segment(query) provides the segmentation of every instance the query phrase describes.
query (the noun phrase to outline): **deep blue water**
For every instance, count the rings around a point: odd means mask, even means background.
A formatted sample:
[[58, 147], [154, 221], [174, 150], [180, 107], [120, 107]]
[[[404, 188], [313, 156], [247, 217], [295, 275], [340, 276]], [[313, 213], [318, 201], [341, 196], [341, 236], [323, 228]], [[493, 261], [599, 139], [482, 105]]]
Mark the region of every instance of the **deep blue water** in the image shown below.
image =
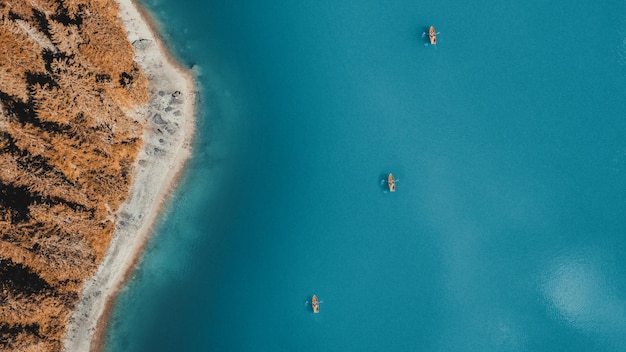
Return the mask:
[[[626, 351], [626, 5], [621, 1], [578, 0], [551, 4], [544, 1], [398, 1], [142, 0], [161, 27], [167, 43], [183, 64], [194, 68], [200, 91], [198, 126], [194, 155], [178, 190], [169, 203], [133, 278], [120, 293], [107, 332], [107, 351]], [[437, 47], [427, 45], [422, 33], [432, 24], [440, 31]], [[388, 193], [380, 182], [391, 171], [399, 179], [396, 193]], [[314, 293], [323, 301], [316, 316], [306, 304]]]

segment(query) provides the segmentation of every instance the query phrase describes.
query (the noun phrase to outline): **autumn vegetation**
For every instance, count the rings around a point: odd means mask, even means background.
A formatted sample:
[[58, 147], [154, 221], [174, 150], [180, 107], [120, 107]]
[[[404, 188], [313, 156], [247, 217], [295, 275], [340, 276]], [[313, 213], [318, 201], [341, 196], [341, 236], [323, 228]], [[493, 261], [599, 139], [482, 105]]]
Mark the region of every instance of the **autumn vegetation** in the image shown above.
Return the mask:
[[136, 106], [147, 101], [147, 80], [133, 59], [134, 50], [117, 15], [119, 10], [115, 0], [0, 0], [0, 351], [60, 351], [66, 323], [79, 296], [82, 283], [93, 274], [106, 251], [114, 230], [115, 214], [128, 195], [133, 165], [142, 142], [143, 125], [130, 114]]

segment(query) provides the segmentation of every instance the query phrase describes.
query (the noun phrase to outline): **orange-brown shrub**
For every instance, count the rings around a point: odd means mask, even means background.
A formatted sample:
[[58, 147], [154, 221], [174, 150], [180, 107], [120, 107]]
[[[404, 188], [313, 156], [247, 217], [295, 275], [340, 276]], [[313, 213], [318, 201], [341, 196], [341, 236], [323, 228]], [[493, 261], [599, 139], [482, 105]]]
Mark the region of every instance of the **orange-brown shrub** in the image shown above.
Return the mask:
[[147, 101], [147, 79], [133, 60], [134, 52], [119, 18], [117, 3], [112, 0], [0, 0], [0, 351], [59, 351], [67, 320], [85, 279], [92, 275], [107, 249], [114, 230], [114, 215], [128, 193], [132, 174], [131, 169], [141, 145], [142, 125], [127, 114], [133, 107]]

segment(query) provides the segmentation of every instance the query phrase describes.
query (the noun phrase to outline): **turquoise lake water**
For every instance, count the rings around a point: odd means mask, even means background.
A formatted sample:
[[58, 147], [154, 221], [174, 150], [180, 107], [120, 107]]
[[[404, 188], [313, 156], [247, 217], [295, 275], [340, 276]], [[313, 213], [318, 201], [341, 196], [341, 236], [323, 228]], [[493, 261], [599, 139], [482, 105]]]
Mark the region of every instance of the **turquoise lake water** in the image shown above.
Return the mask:
[[[194, 67], [200, 90], [198, 125], [194, 154], [178, 190], [168, 204], [134, 276], [120, 293], [107, 330], [106, 351], [626, 351], [626, 3], [617, 0], [550, 3], [543, 1], [398, 1], [144, 0], [140, 3], [158, 20], [167, 43], [185, 66]], [[396, 193], [388, 193], [381, 182], [390, 171], [399, 179]], [[433, 24], [439, 33], [437, 47], [427, 45], [422, 33]], [[322, 301], [319, 314], [313, 314], [307, 303], [315, 293]]]

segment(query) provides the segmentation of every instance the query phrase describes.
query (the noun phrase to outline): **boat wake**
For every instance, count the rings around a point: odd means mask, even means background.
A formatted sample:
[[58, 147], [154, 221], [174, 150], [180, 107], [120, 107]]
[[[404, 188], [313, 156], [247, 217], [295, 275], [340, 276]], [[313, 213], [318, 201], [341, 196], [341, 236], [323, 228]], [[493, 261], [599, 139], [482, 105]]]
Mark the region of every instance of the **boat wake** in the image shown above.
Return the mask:
[[[426, 38], [430, 34], [427, 32], [422, 32], [421, 39]], [[428, 43], [424, 43], [424, 46], [429, 47], [427, 46], [434, 45], [435, 47], [436, 50], [437, 48], [437, 43], [433, 44], [429, 42]], [[435, 32], [436, 36], [440, 36], [438, 35], [442, 32]]]
[[[307, 301], [304, 302], [305, 307], [306, 305], [310, 305], [311, 303], [311, 302], [307, 300]], [[325, 303], [324, 302], [323, 300], [319, 300], [318, 303], [319, 304]]]
[[[388, 182], [387, 179], [382, 179], [380, 183], [380, 185], [383, 185], [387, 183]], [[397, 183], [399, 180], [400, 182], [400, 180], [396, 178], [396, 179], [393, 180]]]

